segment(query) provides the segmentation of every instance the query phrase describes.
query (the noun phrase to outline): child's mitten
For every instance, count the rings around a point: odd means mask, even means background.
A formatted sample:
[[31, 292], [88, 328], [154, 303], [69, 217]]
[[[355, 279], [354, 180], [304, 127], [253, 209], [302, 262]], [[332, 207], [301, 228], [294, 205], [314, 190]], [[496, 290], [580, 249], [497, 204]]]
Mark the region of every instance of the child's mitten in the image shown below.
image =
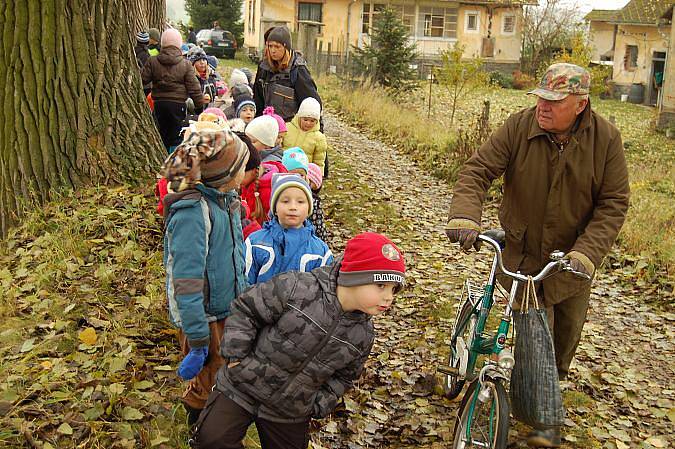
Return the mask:
[[190, 351], [183, 359], [177, 371], [178, 375], [185, 380], [189, 380], [195, 377], [202, 369], [206, 361], [208, 354], [208, 346], [202, 346], [204, 347], [192, 348]]

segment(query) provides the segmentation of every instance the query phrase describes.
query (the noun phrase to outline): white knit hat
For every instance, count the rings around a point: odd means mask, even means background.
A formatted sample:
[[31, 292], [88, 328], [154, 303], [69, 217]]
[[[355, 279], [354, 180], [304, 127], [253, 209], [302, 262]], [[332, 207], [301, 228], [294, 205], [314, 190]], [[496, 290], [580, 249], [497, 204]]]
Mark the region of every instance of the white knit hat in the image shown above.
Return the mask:
[[268, 147], [274, 147], [278, 136], [279, 128], [277, 121], [272, 117], [268, 115], [262, 115], [252, 120], [246, 127], [245, 131], [246, 135], [261, 142]]
[[228, 86], [231, 91], [236, 84], [243, 84], [248, 85], [248, 79], [245, 73], [238, 69], [234, 69], [231, 74], [229, 79]]
[[301, 103], [299, 107], [298, 111], [296, 115], [299, 117], [313, 118], [320, 121], [321, 110], [321, 106], [319, 102], [315, 98], [311, 97], [306, 97]]

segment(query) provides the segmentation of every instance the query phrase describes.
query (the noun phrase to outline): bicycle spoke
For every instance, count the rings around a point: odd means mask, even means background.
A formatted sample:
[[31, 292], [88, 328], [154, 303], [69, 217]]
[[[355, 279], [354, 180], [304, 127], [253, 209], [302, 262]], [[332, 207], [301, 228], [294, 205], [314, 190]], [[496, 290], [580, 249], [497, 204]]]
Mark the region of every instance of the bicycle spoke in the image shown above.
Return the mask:
[[[493, 448], [496, 443], [497, 429], [499, 419], [501, 419], [498, 402], [499, 400], [494, 383], [485, 384], [489, 391], [489, 395], [485, 402], [478, 401], [476, 396], [473, 397], [469, 406], [470, 408], [461, 425], [458, 427], [462, 440], [466, 442], [466, 448]], [[472, 395], [477, 394], [474, 389]], [[480, 385], [476, 388], [481, 388]]]

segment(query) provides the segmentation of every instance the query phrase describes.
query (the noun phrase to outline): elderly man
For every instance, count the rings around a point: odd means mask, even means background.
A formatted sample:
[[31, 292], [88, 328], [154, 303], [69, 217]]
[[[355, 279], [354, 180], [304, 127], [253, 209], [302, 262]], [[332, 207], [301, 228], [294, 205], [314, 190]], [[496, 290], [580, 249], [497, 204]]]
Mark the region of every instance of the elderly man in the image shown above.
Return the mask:
[[[482, 202], [493, 180], [504, 174], [503, 197], [499, 213], [500, 222], [506, 234], [504, 262], [507, 269], [528, 274], [538, 272], [549, 260], [550, 253], [555, 250], [564, 250], [573, 268], [592, 276], [611, 247], [624, 221], [629, 202], [629, 183], [621, 136], [614, 126], [591, 109], [589, 98], [590, 74], [577, 65], [561, 63], [549, 66], [538, 88], [528, 93], [538, 96], [537, 105], [511, 115], [502, 127], [495, 132], [466, 163], [460, 173], [454, 189], [447, 232], [451, 242], [458, 242], [465, 251], [476, 245], [476, 238], [480, 230]], [[582, 280], [570, 273], [559, 273], [545, 280], [538, 286], [537, 295], [546, 307], [554, 342], [559, 378], [565, 379], [579, 342], [589, 303], [591, 281]], [[557, 447], [560, 443], [560, 429], [550, 429], [543, 431], [535, 430], [528, 440], [529, 445], [537, 447]]]

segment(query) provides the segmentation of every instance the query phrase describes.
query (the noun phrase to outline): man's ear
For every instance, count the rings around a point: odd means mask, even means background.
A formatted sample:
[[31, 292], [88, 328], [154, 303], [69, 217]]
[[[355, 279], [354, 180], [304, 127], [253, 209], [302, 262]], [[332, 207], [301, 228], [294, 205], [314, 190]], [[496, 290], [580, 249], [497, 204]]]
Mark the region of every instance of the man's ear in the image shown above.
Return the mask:
[[584, 99], [578, 102], [576, 111], [576, 115], [578, 115], [583, 112], [587, 105], [589, 101], [589, 99], [588, 98], [584, 98]]

